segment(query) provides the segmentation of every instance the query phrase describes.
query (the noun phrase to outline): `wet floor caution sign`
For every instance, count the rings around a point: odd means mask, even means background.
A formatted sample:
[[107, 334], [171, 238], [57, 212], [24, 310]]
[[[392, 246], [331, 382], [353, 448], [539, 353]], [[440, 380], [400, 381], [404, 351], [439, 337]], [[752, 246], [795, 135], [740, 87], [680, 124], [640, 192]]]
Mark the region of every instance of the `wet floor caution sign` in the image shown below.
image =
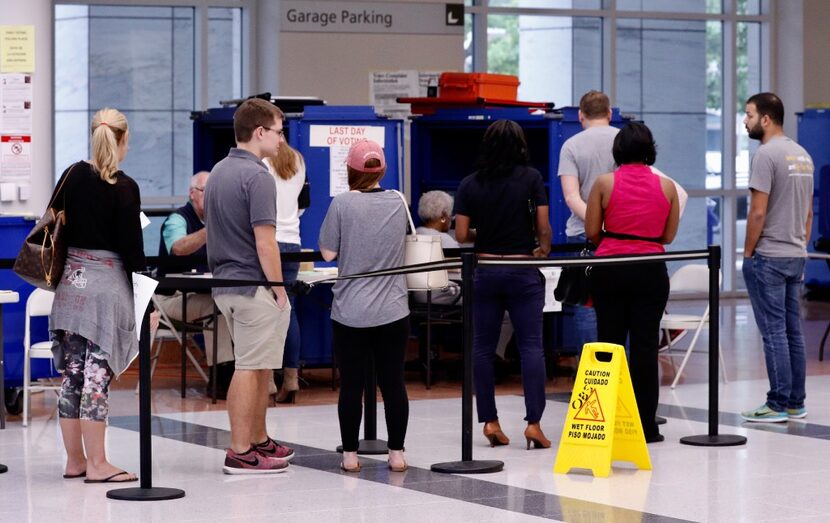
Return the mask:
[[554, 467], [555, 473], [568, 473], [572, 468], [589, 469], [598, 477], [608, 477], [612, 461], [626, 461], [634, 463], [639, 469], [650, 470], [651, 464], [641, 424], [623, 346], [605, 343], [591, 343], [584, 346]]

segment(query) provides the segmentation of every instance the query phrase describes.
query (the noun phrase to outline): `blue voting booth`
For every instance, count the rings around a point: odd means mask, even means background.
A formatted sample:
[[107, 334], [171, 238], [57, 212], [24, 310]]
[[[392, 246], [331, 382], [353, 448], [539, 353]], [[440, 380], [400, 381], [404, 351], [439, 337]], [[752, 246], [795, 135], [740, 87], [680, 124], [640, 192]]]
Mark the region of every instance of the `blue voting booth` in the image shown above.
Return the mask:
[[[812, 235], [808, 243], [808, 250], [813, 252], [817, 239], [819, 247], [823, 244], [829, 246], [830, 238], [830, 109], [808, 109], [801, 113], [797, 113], [798, 131], [798, 141], [808, 152], [813, 160], [815, 169], [814, 180], [814, 220], [812, 230]], [[809, 287], [830, 288], [830, 270], [827, 263], [822, 260], [809, 260], [805, 272], [805, 284]]]
[[[34, 287], [21, 279], [10, 269], [1, 269], [0, 274], [0, 289], [18, 292], [20, 301], [3, 305], [3, 334], [5, 373], [5, 388], [12, 389], [23, 387], [23, 346], [26, 302]], [[1, 216], [0, 221], [0, 236], [3, 240], [0, 244], [0, 258], [11, 259], [15, 258], [25, 238], [36, 223], [34, 219], [17, 216]], [[32, 342], [48, 341], [48, 321], [46, 317], [39, 317], [32, 320]], [[33, 359], [32, 364], [32, 375], [33, 379], [55, 375], [51, 365], [51, 360], [41, 359]], [[22, 405], [19, 390], [9, 390], [6, 395], [6, 400], [13, 412], [18, 412]]]
[[[437, 109], [435, 113], [414, 118], [411, 129], [411, 197], [413, 215], [417, 215], [417, 204], [422, 193], [432, 190], [440, 190], [454, 194], [463, 178], [475, 171], [480, 145], [487, 127], [497, 120], [508, 119], [517, 122], [524, 130], [528, 144], [530, 163], [543, 175], [549, 195], [550, 219], [553, 231], [552, 241], [556, 244], [566, 242], [565, 227], [570, 211], [564, 200], [558, 174], [560, 150], [565, 141], [582, 130], [577, 106], [545, 111], [523, 107], [503, 108], [473, 107], [460, 109]], [[554, 346], [578, 352], [577, 342], [571, 316], [556, 316], [553, 326], [546, 324], [555, 334]], [[613, 108], [611, 125], [622, 127], [628, 120], [621, 116], [619, 109]]]
[[[553, 229], [553, 243], [565, 243], [565, 224], [571, 213], [564, 201], [558, 175], [559, 155], [563, 142], [583, 129], [578, 119], [578, 107], [566, 107], [558, 110], [541, 111], [524, 108], [486, 108], [440, 109], [433, 114], [420, 116], [413, 119], [411, 131], [411, 198], [414, 214], [417, 214], [417, 203], [422, 193], [432, 190], [442, 190], [452, 194], [456, 191], [461, 180], [476, 170], [476, 163], [482, 138], [488, 126], [499, 119], [509, 119], [517, 122], [524, 130], [528, 144], [531, 165], [539, 170], [545, 180], [549, 195], [551, 225]], [[612, 125], [620, 127], [627, 122], [616, 108], [612, 112]]]
[[[343, 190], [346, 182], [345, 153], [352, 142], [366, 138], [382, 143], [387, 161], [387, 172], [380, 185], [387, 189], [401, 189], [403, 173], [403, 121], [377, 116], [372, 106], [337, 106], [307, 105], [299, 113], [286, 111], [286, 141], [303, 155], [306, 165], [306, 173], [311, 189], [311, 205], [301, 217], [301, 239], [303, 248], [317, 250], [318, 234], [326, 213], [334, 195]], [[331, 361], [331, 326], [329, 310], [332, 298], [330, 285], [321, 285], [314, 288], [310, 295], [298, 297], [296, 305], [302, 335], [301, 363], [306, 366], [329, 365]], [[209, 170], [234, 146], [233, 121], [234, 107], [222, 107], [194, 114], [194, 171]]]

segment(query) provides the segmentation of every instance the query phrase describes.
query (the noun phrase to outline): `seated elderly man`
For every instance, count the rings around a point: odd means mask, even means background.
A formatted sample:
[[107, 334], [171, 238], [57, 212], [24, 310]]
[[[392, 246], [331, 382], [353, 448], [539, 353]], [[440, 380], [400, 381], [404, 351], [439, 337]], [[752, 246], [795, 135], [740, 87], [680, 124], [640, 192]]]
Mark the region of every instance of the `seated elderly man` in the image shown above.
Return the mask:
[[[168, 217], [162, 224], [159, 251], [163, 269], [164, 258], [172, 256], [198, 256], [205, 257], [204, 265], [192, 269], [206, 270], [206, 231], [204, 223], [204, 191], [209, 172], [201, 171], [191, 178], [189, 192], [189, 201]], [[217, 359], [218, 365], [217, 396], [223, 400], [234, 371], [234, 358], [232, 344], [226, 321], [218, 321]], [[209, 316], [214, 312], [214, 304], [210, 294], [187, 293], [187, 321], [192, 321]], [[182, 293], [178, 291], [170, 295], [158, 294], [156, 298], [159, 305], [171, 320], [182, 320]], [[213, 365], [213, 329], [204, 331], [208, 365]], [[209, 384], [208, 393], [212, 390]]]

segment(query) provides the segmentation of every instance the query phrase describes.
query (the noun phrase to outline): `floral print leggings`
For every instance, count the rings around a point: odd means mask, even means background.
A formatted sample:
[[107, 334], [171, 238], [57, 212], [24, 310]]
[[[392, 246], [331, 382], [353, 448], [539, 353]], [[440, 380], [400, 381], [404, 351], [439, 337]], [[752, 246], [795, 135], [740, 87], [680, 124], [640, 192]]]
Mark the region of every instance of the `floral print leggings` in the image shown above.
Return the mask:
[[98, 345], [75, 333], [66, 331], [60, 340], [64, 356], [64, 370], [59, 401], [59, 416], [63, 418], [80, 419], [92, 421], [106, 421], [109, 409], [108, 398], [108, 390], [113, 374], [106, 360], [106, 355]]

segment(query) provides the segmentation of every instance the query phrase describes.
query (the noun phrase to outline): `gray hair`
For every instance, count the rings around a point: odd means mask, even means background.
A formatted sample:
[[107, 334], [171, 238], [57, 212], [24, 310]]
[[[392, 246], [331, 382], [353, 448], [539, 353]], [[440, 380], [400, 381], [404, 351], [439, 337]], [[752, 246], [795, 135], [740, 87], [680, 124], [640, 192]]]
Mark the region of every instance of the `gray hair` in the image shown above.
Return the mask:
[[423, 222], [427, 222], [432, 220], [439, 219], [444, 215], [450, 216], [452, 212], [453, 198], [448, 193], [439, 190], [435, 190], [424, 193], [420, 198], [418, 206], [418, 215]]

